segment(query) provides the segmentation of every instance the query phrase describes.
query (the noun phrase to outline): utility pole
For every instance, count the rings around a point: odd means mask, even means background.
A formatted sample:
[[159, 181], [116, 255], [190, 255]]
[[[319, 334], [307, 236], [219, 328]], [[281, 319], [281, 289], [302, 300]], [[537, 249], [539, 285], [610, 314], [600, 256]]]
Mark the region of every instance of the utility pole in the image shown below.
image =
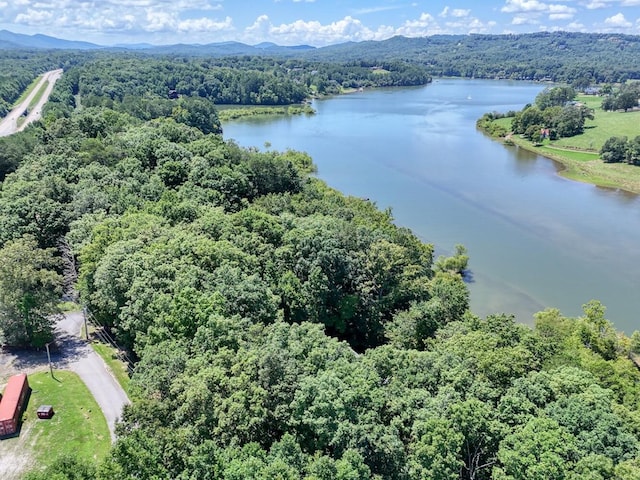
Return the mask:
[[88, 330], [87, 321], [86, 307], [83, 306], [82, 311], [84, 323], [85, 335], [86, 340], [89, 341], [89, 334]]
[[50, 354], [49, 346], [51, 342], [45, 344], [47, 352], [49, 366], [50, 370], [50, 374], [52, 378], [54, 377], [53, 372], [52, 365], [51, 361]]

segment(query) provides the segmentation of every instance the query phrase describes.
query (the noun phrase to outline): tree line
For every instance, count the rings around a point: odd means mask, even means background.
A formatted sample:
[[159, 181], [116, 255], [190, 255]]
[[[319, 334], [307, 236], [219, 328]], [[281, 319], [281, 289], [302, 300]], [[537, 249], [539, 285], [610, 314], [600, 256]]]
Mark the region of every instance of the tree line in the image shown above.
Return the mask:
[[449, 76], [471, 78], [493, 78], [540, 81], [575, 84], [576, 88], [583, 85], [624, 82], [630, 79], [640, 79], [640, 69], [637, 58], [640, 53], [640, 36], [602, 33], [552, 32], [493, 35], [485, 34], [457, 35], [437, 35], [415, 38], [397, 36], [387, 40], [330, 46], [304, 53], [306, 57], [335, 61], [362, 59], [396, 59], [426, 66], [433, 76]]

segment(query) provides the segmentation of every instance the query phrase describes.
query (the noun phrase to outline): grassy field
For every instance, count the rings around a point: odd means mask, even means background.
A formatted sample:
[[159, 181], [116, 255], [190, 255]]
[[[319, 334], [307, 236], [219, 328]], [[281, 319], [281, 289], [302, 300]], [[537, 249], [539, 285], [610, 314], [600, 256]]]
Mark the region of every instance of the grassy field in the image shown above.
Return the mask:
[[[33, 374], [28, 377], [32, 392], [28, 407], [24, 415], [24, 423], [34, 422], [31, 434], [35, 440], [33, 451], [38, 464], [45, 465], [60, 454], [74, 454], [83, 459], [103, 459], [110, 449], [111, 440], [106, 421], [102, 412], [87, 388], [77, 375], [70, 371], [54, 371], [54, 379], [46, 371]], [[37, 408], [42, 404], [53, 405], [55, 414], [51, 420], [38, 420], [36, 413]]]
[[[605, 112], [600, 107], [602, 100], [601, 96], [578, 96], [578, 101], [582, 102], [594, 110], [594, 120], [587, 120], [584, 133], [573, 137], [564, 138], [553, 141], [546, 141], [540, 146], [535, 146], [529, 141], [514, 135], [510, 139], [518, 146], [554, 160], [563, 165], [564, 169], [561, 173], [564, 177], [583, 182], [605, 187], [622, 189], [633, 193], [640, 194], [640, 167], [626, 164], [607, 164], [600, 160], [599, 151], [607, 139], [613, 136], [625, 136], [632, 138], [640, 134], [640, 111], [620, 112]], [[511, 125], [511, 118], [504, 118], [494, 121], [510, 131]]]

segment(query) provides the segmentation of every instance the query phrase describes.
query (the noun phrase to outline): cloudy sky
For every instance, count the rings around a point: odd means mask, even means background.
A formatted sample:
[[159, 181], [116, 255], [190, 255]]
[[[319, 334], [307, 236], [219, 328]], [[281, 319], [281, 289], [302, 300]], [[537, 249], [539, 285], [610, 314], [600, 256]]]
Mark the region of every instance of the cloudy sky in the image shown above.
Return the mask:
[[395, 35], [422, 36], [437, 34], [499, 33], [517, 33], [556, 30], [640, 34], [640, 0], [482, 0], [454, 1], [397, 0], [124, 0], [0, 0], [0, 29], [27, 34], [41, 33], [71, 40], [84, 40], [104, 45], [145, 42], [156, 44], [189, 43], [207, 43], [233, 40], [251, 44], [268, 41], [283, 45], [306, 44], [320, 46], [348, 41], [381, 40]]

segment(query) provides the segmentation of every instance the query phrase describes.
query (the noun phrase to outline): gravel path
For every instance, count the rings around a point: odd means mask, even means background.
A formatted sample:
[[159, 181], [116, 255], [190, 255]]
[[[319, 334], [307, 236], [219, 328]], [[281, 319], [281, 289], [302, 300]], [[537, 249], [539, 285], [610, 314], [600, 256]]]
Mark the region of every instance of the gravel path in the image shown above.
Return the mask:
[[[44, 73], [37, 85], [23, 102], [12, 110], [0, 123], [0, 137], [7, 136], [22, 130], [30, 123], [37, 120], [41, 117], [41, 112], [44, 105], [48, 99], [53, 89], [55, 83], [61, 76], [64, 70], [59, 69]], [[18, 126], [18, 120], [25, 112], [45, 82], [49, 82], [44, 93], [40, 98], [38, 102], [30, 111], [20, 126]]]

